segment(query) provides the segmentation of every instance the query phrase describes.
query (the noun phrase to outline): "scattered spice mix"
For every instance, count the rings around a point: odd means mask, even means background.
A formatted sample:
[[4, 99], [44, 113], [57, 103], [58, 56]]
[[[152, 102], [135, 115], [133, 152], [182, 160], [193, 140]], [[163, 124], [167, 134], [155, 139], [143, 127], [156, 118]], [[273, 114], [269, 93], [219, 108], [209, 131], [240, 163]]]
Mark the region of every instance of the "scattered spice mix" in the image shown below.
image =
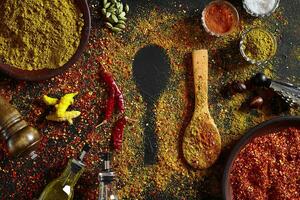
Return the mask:
[[275, 200], [294, 199], [299, 199], [300, 197], [299, 183], [300, 179], [300, 167], [299, 169], [300, 161], [299, 159], [300, 155], [300, 129], [295, 127], [292, 127], [279, 130], [263, 136], [259, 136], [253, 139], [241, 150], [233, 164], [231, 173], [230, 174], [230, 183], [232, 188], [233, 200], [246, 199], [260, 200], [271, 199]]
[[[185, 21], [186, 14], [174, 14], [166, 12], [162, 16], [158, 10], [153, 10], [137, 16], [135, 20], [128, 22], [129, 31], [125, 37], [112, 35], [106, 30], [97, 27], [93, 28], [89, 44], [82, 60], [64, 74], [43, 82], [33, 84], [29, 82], [17, 82], [5, 78], [0, 84], [0, 94], [11, 100], [19, 109], [29, 122], [36, 125], [44, 135], [40, 155], [34, 163], [24, 158], [16, 161], [6, 159], [4, 148], [0, 148], [0, 179], [5, 187], [0, 188], [0, 198], [9, 199], [31, 199], [39, 196], [45, 185], [51, 180], [59, 175], [66, 165], [68, 158], [75, 156], [86, 142], [92, 146], [87, 162], [88, 166], [77, 186], [75, 194], [80, 199], [97, 199], [98, 192], [97, 177], [100, 167], [99, 158], [100, 152], [107, 151], [111, 140], [112, 122], [94, 129], [105, 118], [106, 100], [109, 95], [106, 84], [100, 79], [100, 71], [103, 66], [113, 74], [115, 80], [124, 96], [126, 109], [125, 114], [130, 120], [124, 131], [122, 151], [116, 155], [112, 163], [119, 176], [118, 183], [119, 194], [121, 199], [143, 199], [148, 197], [158, 198], [167, 193], [169, 199], [198, 199], [200, 185], [207, 194], [215, 195], [221, 193], [215, 183], [211, 188], [204, 187], [207, 180], [221, 181], [218, 175], [223, 171], [219, 162], [212, 169], [201, 171], [195, 171], [188, 169], [181, 159], [178, 146], [178, 142], [182, 128], [189, 117], [191, 106], [193, 101], [189, 85], [192, 76], [189, 66], [189, 57], [184, 57], [194, 49], [205, 48], [210, 48], [210, 67], [209, 87], [210, 107], [213, 117], [218, 117], [217, 125], [221, 133], [223, 148], [229, 146], [233, 141], [237, 140], [246, 129], [272, 116], [264, 109], [255, 113], [244, 113], [238, 109], [241, 103], [246, 99], [248, 94], [238, 94], [231, 99], [223, 99], [220, 94], [220, 83], [224, 84], [229, 80], [245, 80], [262, 68], [245, 63], [241, 57], [224, 57], [224, 55], [239, 55], [238, 50], [232, 47], [233, 43], [239, 39], [239, 34], [235, 33], [229, 37], [215, 38], [208, 35], [201, 27], [198, 16]], [[172, 75], [169, 85], [156, 104], [157, 130], [159, 141], [159, 161], [157, 165], [144, 168], [143, 159], [144, 152], [142, 118], [146, 107], [132, 79], [132, 60], [137, 51], [146, 44], [157, 44], [166, 49], [171, 59]], [[56, 97], [73, 91], [80, 91], [76, 102], [70, 109], [81, 110], [81, 117], [75, 120], [73, 126], [64, 125], [44, 121], [37, 123], [37, 119], [45, 112], [45, 106], [39, 102], [38, 98], [44, 94]], [[250, 23], [242, 19], [241, 29], [250, 28], [258, 24], [268, 26], [272, 26], [257, 19]], [[273, 75], [274, 69], [271, 65], [264, 68], [269, 71], [268, 76]], [[282, 16], [279, 11], [274, 17], [275, 22]], [[227, 49], [233, 52], [226, 54], [221, 52]], [[117, 120], [118, 115], [112, 115], [112, 121]]]

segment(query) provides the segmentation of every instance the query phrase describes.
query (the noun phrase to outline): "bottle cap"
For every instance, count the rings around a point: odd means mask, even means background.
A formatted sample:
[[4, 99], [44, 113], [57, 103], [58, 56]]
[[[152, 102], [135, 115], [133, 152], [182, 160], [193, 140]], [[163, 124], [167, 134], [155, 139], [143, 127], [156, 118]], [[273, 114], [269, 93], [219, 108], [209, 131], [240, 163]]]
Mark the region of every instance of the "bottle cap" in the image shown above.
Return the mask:
[[86, 153], [88, 153], [91, 148], [90, 146], [91, 145], [85, 144], [79, 157], [79, 160], [82, 161], [83, 161], [84, 156], [85, 158]]
[[85, 164], [75, 159], [72, 159], [71, 167], [71, 171], [74, 173], [77, 173], [78, 172], [85, 167]]
[[99, 175], [99, 181], [101, 182], [108, 183], [112, 182], [115, 178], [115, 173], [113, 172], [100, 172]]

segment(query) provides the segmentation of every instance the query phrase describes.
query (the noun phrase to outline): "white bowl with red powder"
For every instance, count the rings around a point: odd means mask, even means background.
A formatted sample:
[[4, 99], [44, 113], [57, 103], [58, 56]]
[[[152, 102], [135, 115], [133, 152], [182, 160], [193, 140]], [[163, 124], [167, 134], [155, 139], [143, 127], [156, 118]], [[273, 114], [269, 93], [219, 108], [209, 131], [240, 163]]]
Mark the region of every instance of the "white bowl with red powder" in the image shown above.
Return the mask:
[[227, 35], [233, 32], [239, 23], [239, 15], [237, 9], [230, 3], [226, 1], [218, 0], [209, 3], [205, 8], [202, 13], [202, 24], [205, 30], [212, 35], [217, 36], [222, 36]]
[[223, 198], [226, 200], [245, 200], [243, 199], [259, 200], [272, 199], [272, 200], [295, 199], [300, 199], [300, 190], [299, 192], [300, 177], [300, 117], [278, 117], [260, 124], [247, 132], [235, 146], [230, 155], [224, 172], [223, 181]]

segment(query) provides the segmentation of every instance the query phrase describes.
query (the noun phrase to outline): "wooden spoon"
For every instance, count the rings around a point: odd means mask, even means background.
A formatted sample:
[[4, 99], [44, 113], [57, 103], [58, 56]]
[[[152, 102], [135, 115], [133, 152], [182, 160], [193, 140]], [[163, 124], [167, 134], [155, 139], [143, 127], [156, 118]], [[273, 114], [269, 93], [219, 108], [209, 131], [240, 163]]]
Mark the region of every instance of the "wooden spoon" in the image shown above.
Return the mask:
[[192, 119], [187, 128], [184, 135], [183, 142], [183, 153], [184, 157], [189, 164], [193, 167], [197, 169], [205, 169], [211, 166], [217, 159], [220, 153], [221, 149], [221, 140], [219, 132], [215, 124], [213, 119], [210, 114], [208, 107], [208, 54], [207, 50], [196, 50], [192, 52], [193, 62], [194, 79], [195, 91], [195, 108], [194, 113]]

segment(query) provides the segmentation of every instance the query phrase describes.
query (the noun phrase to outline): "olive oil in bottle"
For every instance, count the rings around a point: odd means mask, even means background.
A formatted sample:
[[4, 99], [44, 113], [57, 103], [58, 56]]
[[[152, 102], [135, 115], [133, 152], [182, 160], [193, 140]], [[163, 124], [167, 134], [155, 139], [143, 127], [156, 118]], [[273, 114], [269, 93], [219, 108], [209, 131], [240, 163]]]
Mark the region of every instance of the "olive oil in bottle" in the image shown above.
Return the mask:
[[67, 166], [62, 175], [48, 184], [42, 193], [39, 199], [40, 200], [69, 200], [73, 199], [74, 192], [74, 188], [77, 182], [84, 170], [85, 166], [83, 162], [83, 159], [86, 153], [89, 151], [90, 147], [87, 145], [85, 145], [81, 154], [79, 158], [77, 159], [72, 159], [69, 161]]

